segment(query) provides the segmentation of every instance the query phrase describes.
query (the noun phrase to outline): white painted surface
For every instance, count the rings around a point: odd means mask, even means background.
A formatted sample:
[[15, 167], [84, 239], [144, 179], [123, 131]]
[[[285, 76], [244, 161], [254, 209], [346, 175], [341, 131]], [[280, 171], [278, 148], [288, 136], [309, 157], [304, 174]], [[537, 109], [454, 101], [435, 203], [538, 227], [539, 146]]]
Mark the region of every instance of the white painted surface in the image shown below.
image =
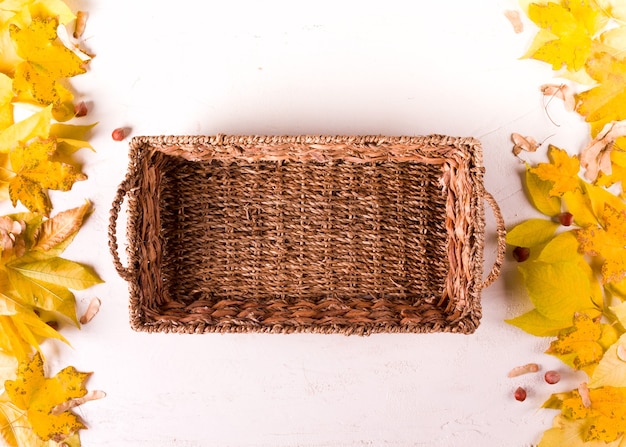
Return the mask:
[[[479, 446], [520, 447], [537, 443], [555, 413], [538, 409], [551, 392], [570, 389], [575, 379], [569, 375], [557, 386], [546, 385], [539, 374], [510, 380], [505, 375], [514, 366], [536, 360], [545, 368], [560, 368], [558, 360], [543, 354], [548, 341], [532, 337], [502, 322], [524, 311], [529, 305], [510, 258], [499, 281], [483, 293], [484, 320], [475, 335], [377, 335], [363, 338], [337, 335], [145, 335], [129, 329], [127, 284], [115, 274], [107, 246], [108, 215], [113, 195], [127, 168], [127, 143], [113, 142], [109, 133], [117, 126], [131, 126], [133, 135], [234, 133], [239, 134], [365, 134], [412, 135], [434, 133], [478, 137], [482, 141], [487, 171], [486, 186], [498, 199], [509, 226], [531, 215], [517, 177], [523, 166], [511, 153], [510, 132], [528, 134], [577, 151], [586, 142], [586, 127], [555, 100], [549, 107], [550, 117], [562, 126], [554, 127], [544, 110], [538, 87], [554, 77], [547, 65], [520, 59], [533, 34], [528, 21], [526, 33], [516, 35], [502, 11], [517, 7], [517, 1], [326, 1], [306, 2], [243, 0], [231, 1], [155, 0], [151, 1], [91, 0], [75, 4], [89, 13], [85, 42], [96, 55], [88, 72], [73, 83], [94, 109], [84, 122], [99, 121], [92, 142], [98, 153], [81, 152], [89, 180], [76, 185], [70, 193], [52, 195], [56, 211], [80, 204], [86, 197], [94, 202], [95, 212], [66, 254], [68, 258], [94, 265], [106, 283], [77, 295], [81, 311], [95, 294], [103, 300], [100, 314], [79, 332], [69, 327], [65, 332], [74, 347], [47, 346], [59, 354], [52, 357], [51, 372], [70, 363], [93, 373], [89, 388], [106, 390], [107, 398], [85, 405], [80, 412], [91, 428], [82, 435], [84, 446], [278, 446]], [[485, 270], [494, 259], [494, 224], [490, 217]], [[529, 398], [521, 404], [511, 396], [518, 385], [528, 386]]]

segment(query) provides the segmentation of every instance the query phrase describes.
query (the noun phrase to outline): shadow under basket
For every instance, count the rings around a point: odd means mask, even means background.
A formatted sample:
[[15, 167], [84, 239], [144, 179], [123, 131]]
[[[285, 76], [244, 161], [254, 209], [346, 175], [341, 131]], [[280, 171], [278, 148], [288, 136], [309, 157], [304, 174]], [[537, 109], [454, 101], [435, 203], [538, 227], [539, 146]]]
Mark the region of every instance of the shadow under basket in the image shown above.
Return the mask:
[[[444, 332], [473, 333], [481, 317], [480, 292], [498, 276], [504, 253], [504, 226], [496, 203], [483, 187], [482, 151], [478, 140], [435, 135], [420, 137], [348, 136], [215, 136], [136, 137], [131, 140], [129, 170], [114, 199], [109, 230], [110, 246], [116, 269], [129, 282], [131, 325], [136, 330], [152, 332], [310, 332], [366, 335], [381, 332]], [[497, 222], [498, 254], [490, 274], [482, 281], [485, 226], [484, 201], [491, 205]], [[121, 263], [117, 240], [117, 221], [123, 202], [127, 201], [127, 262]]]

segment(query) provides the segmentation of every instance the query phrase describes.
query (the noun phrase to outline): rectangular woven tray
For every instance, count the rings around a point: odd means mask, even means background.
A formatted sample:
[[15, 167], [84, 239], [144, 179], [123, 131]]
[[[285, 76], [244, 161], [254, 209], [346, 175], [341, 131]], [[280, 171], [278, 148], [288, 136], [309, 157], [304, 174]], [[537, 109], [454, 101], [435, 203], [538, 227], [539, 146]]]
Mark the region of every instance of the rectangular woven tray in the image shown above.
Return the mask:
[[[307, 332], [366, 334], [378, 332], [473, 332], [480, 322], [480, 290], [495, 278], [501, 258], [483, 283], [482, 274], [485, 225], [484, 198], [497, 207], [483, 189], [482, 148], [477, 140], [437, 136], [414, 137], [350, 136], [215, 136], [183, 137], [136, 137], [131, 141], [129, 173], [117, 192], [111, 213], [110, 246], [118, 272], [129, 281], [131, 324], [135, 330], [196, 333], [220, 331]], [[125, 198], [128, 210], [126, 267], [119, 260], [116, 221]]]

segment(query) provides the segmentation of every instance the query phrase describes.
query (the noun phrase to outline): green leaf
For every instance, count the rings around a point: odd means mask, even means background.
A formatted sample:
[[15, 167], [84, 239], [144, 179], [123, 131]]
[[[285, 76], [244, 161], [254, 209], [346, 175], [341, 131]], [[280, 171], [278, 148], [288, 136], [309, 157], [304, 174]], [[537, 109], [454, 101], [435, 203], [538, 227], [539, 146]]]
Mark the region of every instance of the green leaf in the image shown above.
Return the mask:
[[504, 320], [508, 323], [519, 328], [532, 335], [540, 337], [545, 337], [556, 336], [561, 329], [571, 326], [571, 318], [560, 321], [549, 319], [535, 309], [532, 310], [512, 319]]
[[531, 300], [539, 312], [548, 319], [562, 321], [572, 317], [576, 313], [583, 312], [596, 307], [591, 298], [592, 293], [589, 279], [586, 273], [577, 262], [567, 262], [549, 263], [538, 261], [531, 261], [518, 266], [522, 275]]
[[513, 246], [530, 247], [542, 244], [551, 239], [559, 226], [559, 223], [544, 219], [529, 219], [516, 226], [507, 233], [506, 240], [508, 244]]
[[525, 184], [528, 195], [531, 202], [539, 212], [550, 217], [558, 215], [561, 211], [561, 201], [558, 197], [554, 197], [549, 194], [553, 186], [553, 182], [542, 180], [527, 167], [525, 175]]
[[37, 261], [29, 263], [24, 263], [10, 264], [12, 269], [27, 277], [40, 281], [76, 290], [82, 290], [103, 282], [92, 270], [78, 263], [60, 258], [53, 258], [45, 261]]

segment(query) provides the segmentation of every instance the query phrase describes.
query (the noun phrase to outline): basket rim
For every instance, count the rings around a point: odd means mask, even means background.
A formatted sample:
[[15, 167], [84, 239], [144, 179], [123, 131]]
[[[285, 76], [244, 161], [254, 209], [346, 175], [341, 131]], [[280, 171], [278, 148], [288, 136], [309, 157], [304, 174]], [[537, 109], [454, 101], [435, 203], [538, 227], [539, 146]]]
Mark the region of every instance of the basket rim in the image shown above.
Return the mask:
[[[363, 335], [380, 332], [449, 332], [470, 333], [475, 330], [481, 317], [480, 295], [484, 244], [484, 197], [482, 155], [480, 141], [472, 137], [453, 137], [442, 135], [410, 136], [393, 136], [285, 135], [281, 136], [216, 134], [211, 136], [196, 135], [146, 136], [134, 137], [130, 143], [130, 159], [127, 177], [120, 187], [111, 214], [111, 223], [116, 222], [122, 201], [128, 195], [129, 217], [127, 230], [129, 263], [125, 269], [113, 255], [120, 274], [128, 280], [131, 297], [131, 326], [137, 331], [198, 333], [211, 332], [307, 332], [357, 334]], [[143, 161], [157, 152], [195, 162], [220, 160], [242, 163], [300, 161], [332, 164], [337, 162], [364, 163], [391, 161], [398, 162], [409, 161], [436, 164], [441, 167], [440, 187], [447, 195], [445, 224], [448, 229], [450, 266], [445, 289], [446, 298], [439, 300], [446, 318], [445, 323], [383, 326], [375, 323], [344, 327], [313, 325], [264, 325], [216, 322], [210, 319], [188, 321], [160, 314], [158, 299], [146, 297], [138, 284], [144, 260], [138, 258], [137, 247], [145, 239], [136, 226], [142, 218], [136, 214], [147, 191], [142, 184], [147, 174], [143, 171], [147, 166]], [[117, 250], [117, 241], [110, 243], [112, 253]]]

